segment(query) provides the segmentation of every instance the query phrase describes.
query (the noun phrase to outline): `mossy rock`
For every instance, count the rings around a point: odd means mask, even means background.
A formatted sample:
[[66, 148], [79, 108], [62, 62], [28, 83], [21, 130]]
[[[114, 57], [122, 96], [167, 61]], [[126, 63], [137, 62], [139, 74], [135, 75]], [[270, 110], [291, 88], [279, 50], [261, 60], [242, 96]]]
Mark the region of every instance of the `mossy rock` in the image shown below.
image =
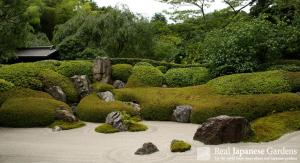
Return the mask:
[[191, 149], [191, 145], [190, 144], [185, 142], [186, 141], [178, 140], [172, 140], [170, 148], [171, 150], [171, 152], [183, 152], [187, 151]]
[[54, 122], [55, 118], [54, 115], [56, 107], [57, 108], [61, 106], [63, 106], [69, 109], [70, 109], [69, 106], [62, 102], [53, 99], [28, 97], [26, 98], [11, 98], [4, 102], [0, 110], [0, 126], [11, 127], [32, 127], [47, 126]]
[[4, 92], [9, 90], [15, 87], [16, 86], [12, 83], [2, 79], [0, 79], [0, 92]]
[[162, 86], [164, 80], [164, 76], [162, 72], [156, 68], [152, 66], [136, 66], [133, 68], [133, 72], [131, 76], [130, 76], [126, 85], [126, 87], [158, 87]]
[[133, 66], [129, 64], [117, 64], [112, 66], [112, 78], [116, 80], [120, 80], [124, 82], [128, 82], [127, 81], [129, 77], [132, 73]]
[[129, 126], [128, 131], [133, 132], [145, 131], [149, 128], [147, 126], [141, 123], [134, 122], [133, 124], [132, 122]]
[[119, 132], [119, 130], [115, 128], [112, 127], [114, 126], [107, 124], [101, 124], [103, 125], [99, 125], [99, 126], [95, 128], [95, 131], [99, 133], [105, 133], [103, 134], [114, 133]]
[[56, 127], [54, 126], [58, 126], [63, 130], [68, 130], [82, 127], [86, 125], [85, 123], [81, 121], [73, 122], [68, 122], [61, 120], [56, 120], [56, 121], [52, 123], [49, 127], [52, 128]]
[[103, 92], [108, 91], [113, 92], [111, 91], [115, 88], [111, 85], [106, 83], [96, 82], [92, 84], [93, 91], [96, 92]]

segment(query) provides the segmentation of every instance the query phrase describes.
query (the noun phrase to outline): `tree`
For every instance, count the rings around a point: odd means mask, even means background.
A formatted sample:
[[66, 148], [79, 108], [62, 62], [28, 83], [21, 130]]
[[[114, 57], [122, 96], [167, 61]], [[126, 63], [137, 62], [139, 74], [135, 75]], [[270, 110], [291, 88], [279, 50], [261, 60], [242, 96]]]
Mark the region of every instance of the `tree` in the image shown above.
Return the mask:
[[165, 23], [166, 25], [167, 21], [167, 20], [165, 16], [161, 13], [154, 13], [156, 14], [152, 17], [151, 22], [158, 22]]

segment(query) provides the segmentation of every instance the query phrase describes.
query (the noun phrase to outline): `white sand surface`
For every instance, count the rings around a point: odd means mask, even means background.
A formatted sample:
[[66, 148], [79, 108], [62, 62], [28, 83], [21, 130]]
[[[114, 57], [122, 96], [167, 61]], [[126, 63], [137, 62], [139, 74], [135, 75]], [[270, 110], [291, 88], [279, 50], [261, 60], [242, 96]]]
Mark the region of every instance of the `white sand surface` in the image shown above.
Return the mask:
[[[300, 163], [300, 131], [288, 134], [276, 141], [265, 143], [244, 143], [226, 144], [214, 146], [203, 145], [203, 143], [192, 140], [193, 136], [199, 125], [195, 124], [187, 124], [172, 122], [145, 121], [144, 124], [148, 125], [149, 129], [143, 132], [123, 132], [111, 134], [105, 134], [97, 133], [93, 130], [100, 124], [92, 123], [87, 123], [87, 126], [82, 128], [58, 132], [54, 132], [48, 128], [0, 128], [0, 163], [197, 163], [201, 162], [220, 163], [224, 162], [228, 163], [235, 162], [249, 163], [256, 162], [286, 162], [291, 163], [295, 162]], [[230, 148], [230, 150], [234, 148], [244, 149], [255, 148], [261, 149], [274, 148], [289, 148], [297, 150], [298, 154], [291, 155], [299, 160], [297, 161], [220, 161], [216, 160], [215, 155], [211, 155], [209, 161], [197, 160], [197, 149], [203, 149], [202, 147], [209, 147], [204, 149], [208, 149], [212, 152], [218, 148], [225, 149]], [[170, 142], [174, 139], [184, 140], [192, 144], [192, 150], [184, 153], [170, 153]], [[153, 154], [144, 156], [134, 155], [134, 152], [145, 142], [152, 142], [158, 147], [160, 151]], [[269, 156], [274, 158], [277, 156]]]

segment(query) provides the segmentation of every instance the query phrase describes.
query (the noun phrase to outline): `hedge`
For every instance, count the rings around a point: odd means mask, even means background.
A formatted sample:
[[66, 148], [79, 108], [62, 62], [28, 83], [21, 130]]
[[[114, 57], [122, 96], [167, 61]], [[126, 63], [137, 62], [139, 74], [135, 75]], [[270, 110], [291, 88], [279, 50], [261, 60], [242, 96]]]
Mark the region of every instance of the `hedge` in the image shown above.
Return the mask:
[[8, 91], [9, 90], [13, 88], [14, 86], [14, 84], [5, 80], [1, 79], [0, 80], [0, 92]]
[[93, 91], [97, 93], [98, 92], [112, 91], [114, 88], [112, 85], [106, 83], [96, 82], [92, 84]]
[[49, 88], [53, 86], [59, 86], [63, 90], [67, 97], [67, 101], [70, 103], [72, 103], [77, 102], [78, 98], [78, 95], [74, 85], [72, 81], [68, 78], [54, 71], [50, 70], [43, 70], [39, 75], [43, 84], [45, 88], [45, 89]]
[[208, 82], [208, 86], [209, 85], [215, 89], [219, 94], [227, 95], [244, 94], [253, 94], [274, 93], [278, 93], [287, 92], [291, 91], [291, 87], [287, 79], [286, 78], [286, 72], [282, 71], [267, 71], [265, 72], [249, 73], [229, 75], [221, 77], [219, 77]]
[[61, 106], [66, 106], [64, 107], [70, 108], [64, 103], [53, 99], [41, 98], [36, 98], [28, 97], [26, 98], [12, 98], [7, 100], [2, 106], [0, 110], [0, 126], [11, 127], [30, 127], [47, 126], [54, 122], [55, 118], [54, 115], [55, 109]]
[[84, 121], [93, 122], [105, 122], [106, 115], [113, 111], [125, 111], [131, 114], [134, 114], [134, 111], [132, 107], [123, 103], [119, 101], [111, 102], [106, 102], [102, 100], [95, 94], [90, 94], [92, 95], [87, 96], [82, 99], [78, 105], [77, 110], [77, 114], [80, 119]]
[[198, 68], [194, 67], [195, 68], [177, 68], [168, 70], [165, 75], [167, 85], [173, 87], [182, 87], [186, 86], [199, 85], [207, 82], [210, 78], [210, 76], [208, 72], [208, 69], [199, 67]]
[[92, 78], [92, 68], [93, 64], [89, 61], [63, 61], [59, 67], [57, 68], [57, 72], [67, 77], [71, 77], [75, 75], [87, 75], [91, 80]]
[[158, 87], [162, 86], [164, 80], [164, 76], [161, 71], [154, 67], [150, 66], [135, 66], [133, 69], [132, 75], [130, 76], [126, 85], [126, 87], [143, 87], [147, 86]]
[[154, 66], [150, 64], [151, 63], [145, 62], [139, 62], [134, 65], [135, 66]]
[[129, 64], [117, 64], [112, 66], [112, 78], [116, 80], [120, 80], [124, 82], [128, 82], [127, 81], [132, 72], [132, 70], [133, 66]]
[[300, 90], [300, 72], [288, 72], [287, 74], [286, 72], [286, 77], [289, 83], [289, 85], [290, 85], [293, 92], [299, 92]]

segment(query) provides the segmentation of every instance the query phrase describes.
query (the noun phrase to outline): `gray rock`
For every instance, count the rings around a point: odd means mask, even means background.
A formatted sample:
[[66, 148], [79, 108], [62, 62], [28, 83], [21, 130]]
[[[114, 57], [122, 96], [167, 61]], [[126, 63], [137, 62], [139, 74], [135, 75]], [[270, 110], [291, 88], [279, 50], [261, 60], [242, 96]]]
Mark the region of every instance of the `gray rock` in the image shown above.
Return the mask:
[[138, 149], [135, 153], [137, 155], [144, 155], [151, 154], [155, 152], [156, 152], [160, 151], [158, 149], [153, 143], [149, 142], [148, 143], [144, 143], [142, 147]]
[[127, 131], [128, 129], [128, 127], [124, 122], [122, 115], [121, 116], [120, 112], [112, 112], [107, 115], [105, 123], [112, 125], [112, 126], [120, 131]]
[[77, 103], [73, 103], [72, 105], [71, 103], [71, 109], [73, 114], [76, 115], [77, 115], [77, 106], [78, 104]]
[[300, 92], [296, 92], [296, 94], [300, 96]]
[[196, 132], [193, 139], [196, 140], [203, 142], [205, 144], [215, 145], [225, 143], [232, 143], [239, 142], [252, 134], [252, 132], [249, 121], [246, 118], [242, 117], [232, 117], [224, 115], [220, 115], [222, 116], [214, 117], [209, 119], [200, 126]]
[[181, 106], [177, 106], [176, 109], [173, 110], [173, 115], [172, 113], [173, 120], [178, 121], [176, 122], [188, 123], [190, 120], [190, 116], [192, 108], [192, 106], [188, 105], [179, 105]]
[[164, 85], [163, 83], [162, 88], [168, 88], [168, 87], [165, 83]]
[[124, 82], [120, 80], [116, 80], [115, 82], [114, 80], [113, 86], [114, 88], [119, 89], [124, 88], [125, 87], [125, 83]]
[[53, 132], [57, 132], [62, 131], [62, 128], [58, 126], [54, 126], [52, 129]]
[[74, 114], [73, 113], [63, 106], [58, 107], [60, 108], [56, 108], [55, 113], [55, 119], [58, 120], [62, 120], [68, 122], [75, 122], [79, 120], [74, 116]]
[[71, 79], [73, 82], [77, 91], [77, 92], [80, 96], [82, 98], [89, 94], [91, 91], [91, 87], [90, 82], [87, 76], [85, 75], [76, 75], [72, 77], [71, 78]]
[[142, 114], [141, 113], [141, 108], [139, 104], [132, 102], [123, 102], [123, 103], [132, 107], [133, 107], [134, 113], [138, 115]]
[[94, 82], [98, 82], [109, 83], [111, 80], [111, 75], [112, 71], [111, 60], [108, 58], [104, 57], [102, 58], [97, 58], [94, 60], [93, 67], [93, 80]]
[[57, 86], [53, 86], [44, 90], [57, 100], [65, 102], [67, 101], [67, 99], [66, 95], [61, 88], [62, 87]]
[[114, 96], [112, 93], [113, 92], [107, 91], [105, 92], [99, 92], [98, 91], [97, 96], [106, 102], [111, 102], [115, 101]]

